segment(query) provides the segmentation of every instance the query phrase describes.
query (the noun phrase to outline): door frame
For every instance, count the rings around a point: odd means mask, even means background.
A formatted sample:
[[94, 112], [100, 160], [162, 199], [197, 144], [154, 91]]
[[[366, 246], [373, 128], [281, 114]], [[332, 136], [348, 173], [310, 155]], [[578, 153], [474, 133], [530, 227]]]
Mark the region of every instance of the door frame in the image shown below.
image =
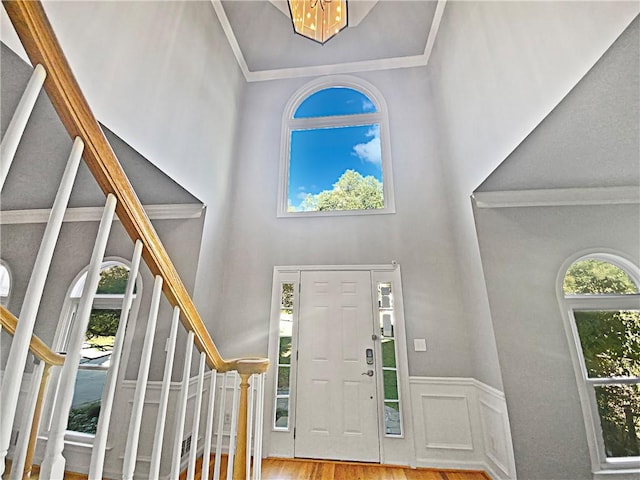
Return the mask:
[[[398, 391], [402, 414], [402, 435], [386, 435], [384, 425], [384, 393], [382, 381], [382, 361], [377, 361], [375, 365], [376, 369], [378, 400], [378, 435], [380, 454], [380, 463], [405, 465], [414, 467], [416, 463], [413, 426], [409, 387], [408, 359], [400, 267], [396, 261], [390, 264], [374, 265], [320, 265], [276, 266], [273, 273], [268, 355], [271, 367], [267, 374], [264, 403], [264, 428], [263, 451], [265, 457], [275, 457], [294, 458], [294, 435], [296, 403], [297, 369], [293, 352], [290, 365], [289, 424], [287, 428], [274, 428], [274, 414], [279, 348], [281, 287], [282, 283], [290, 283], [294, 284], [292, 352], [297, 351], [297, 329], [301, 272], [306, 271], [371, 271], [372, 311], [377, 311], [377, 283], [393, 281], [394, 297], [394, 337], [396, 341], [396, 359], [398, 371]], [[381, 359], [380, 342], [376, 342], [376, 358]], [[372, 333], [374, 328], [374, 321], [372, 317]]]

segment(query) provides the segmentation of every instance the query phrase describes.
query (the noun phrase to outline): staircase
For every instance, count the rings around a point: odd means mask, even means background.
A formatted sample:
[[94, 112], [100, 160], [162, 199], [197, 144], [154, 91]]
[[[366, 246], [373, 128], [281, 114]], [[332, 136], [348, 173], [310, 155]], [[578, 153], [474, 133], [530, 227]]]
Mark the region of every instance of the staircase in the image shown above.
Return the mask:
[[[171, 464], [169, 479], [220, 478], [223, 449], [222, 443], [226, 394], [216, 399], [216, 382], [223, 382], [223, 394], [229, 387], [233, 388], [230, 442], [225, 452], [228, 456], [227, 480], [259, 479], [261, 475], [262, 401], [268, 360], [263, 358], [222, 359], [185, 287], [84, 97], [63, 54], [40, 3], [28, 0], [2, 2], [33, 65], [33, 73], [0, 145], [0, 189], [4, 184], [36, 100], [43, 86], [73, 143], [36, 259], [18, 318], [4, 307], [0, 308], [1, 328], [13, 336], [2, 380], [0, 402], [0, 476], [13, 479], [30, 478], [36, 440], [47, 443], [39, 469], [39, 478], [57, 480], [65, 477], [65, 436], [81, 352], [111, 228], [116, 215], [134, 245], [129, 278], [123, 300], [119, 328], [126, 328], [138, 272], [143, 261], [154, 276], [153, 291], [132, 405], [127, 437], [114, 440], [126, 444], [120, 478], [161, 478], [161, 465]], [[85, 163], [105, 195], [105, 202], [82, 295], [65, 355], [55, 354], [33, 334], [40, 304], [72, 189], [81, 160]], [[174, 311], [166, 349], [164, 370], [153, 437], [144, 448], [152, 453], [148, 472], [137, 472], [141, 447], [149, 436], [140, 434], [160, 302], [168, 302]], [[88, 479], [103, 479], [107, 444], [119, 369], [122, 349], [121, 342], [114, 345], [88, 471]], [[187, 468], [183, 470], [181, 438], [186, 423], [192, 353], [194, 349], [199, 358], [195, 406], [192, 435]], [[169, 395], [179, 327], [186, 330], [185, 359], [177, 408], [168, 414]], [[28, 402], [19, 402], [29, 352], [38, 360], [32, 372]], [[49, 425], [40, 425], [43, 398], [47, 395], [56, 396]], [[205, 421], [204, 444], [198, 445], [198, 426]], [[14, 439], [13, 430], [19, 431], [12, 458], [7, 456]], [[164, 438], [170, 421], [175, 432], [174, 439]], [[214, 432], [214, 413], [218, 402], [218, 429]], [[205, 381], [209, 382], [209, 398], [204, 400]], [[201, 460], [213, 456], [213, 466]], [[173, 439], [170, 449], [162, 447]], [[168, 449], [171, 458], [162, 458]], [[15, 418], [25, 419], [18, 426]]]

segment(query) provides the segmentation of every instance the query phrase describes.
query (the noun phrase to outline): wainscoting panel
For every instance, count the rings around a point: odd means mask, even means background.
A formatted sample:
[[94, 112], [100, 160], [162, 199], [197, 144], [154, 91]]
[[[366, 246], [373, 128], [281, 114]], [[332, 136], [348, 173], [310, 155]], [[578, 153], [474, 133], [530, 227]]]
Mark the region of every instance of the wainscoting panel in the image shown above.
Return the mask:
[[515, 463], [511, 438], [510, 427], [505, 398], [503, 393], [484, 384], [476, 381], [480, 417], [483, 435], [484, 450], [489, 468], [495, 478], [515, 478]]
[[474, 469], [484, 470], [496, 480], [515, 480], [515, 471], [512, 446], [505, 399], [503, 393], [471, 378], [458, 378], [410, 377], [410, 386], [416, 444], [416, 464], [420, 467]]
[[473, 450], [473, 442], [471, 432], [470, 415], [467, 397], [463, 395], [443, 395], [421, 394], [422, 410], [424, 420], [425, 444], [426, 448], [437, 448], [467, 450]]

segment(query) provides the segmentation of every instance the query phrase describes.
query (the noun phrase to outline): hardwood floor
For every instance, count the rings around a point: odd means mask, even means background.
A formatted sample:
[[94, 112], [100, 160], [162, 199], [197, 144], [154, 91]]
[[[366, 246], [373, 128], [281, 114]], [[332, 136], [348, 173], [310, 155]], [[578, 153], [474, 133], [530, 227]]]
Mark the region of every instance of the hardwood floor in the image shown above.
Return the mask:
[[402, 467], [385, 465], [295, 459], [284, 459], [268, 458], [263, 461], [262, 470], [262, 480], [269, 480], [491, 480], [484, 472], [475, 471], [434, 470], [430, 469], [414, 469]]
[[[339, 462], [315, 460], [268, 458], [263, 460], [262, 467], [262, 480], [490, 480], [490, 476], [480, 471], [440, 470], [418, 468], [414, 469], [396, 466], [347, 462]], [[222, 478], [225, 478], [226, 466], [226, 460], [224, 456], [221, 462]]]
[[[491, 480], [487, 474], [481, 471], [439, 470], [419, 468], [413, 469], [404, 467], [385, 465], [298, 459], [267, 458], [262, 461], [262, 480]], [[76, 480], [87, 479], [86, 475], [65, 472], [65, 480]], [[226, 469], [227, 459], [225, 454], [221, 461], [221, 473], [220, 478], [226, 478]], [[201, 458], [196, 468], [196, 480], [200, 480], [201, 466]], [[39, 479], [37, 472], [39, 467], [35, 467], [31, 480]], [[181, 474], [180, 479], [186, 478], [186, 471]], [[213, 471], [213, 457], [211, 463], [210, 476]], [[8, 479], [8, 470], [6, 474]]]

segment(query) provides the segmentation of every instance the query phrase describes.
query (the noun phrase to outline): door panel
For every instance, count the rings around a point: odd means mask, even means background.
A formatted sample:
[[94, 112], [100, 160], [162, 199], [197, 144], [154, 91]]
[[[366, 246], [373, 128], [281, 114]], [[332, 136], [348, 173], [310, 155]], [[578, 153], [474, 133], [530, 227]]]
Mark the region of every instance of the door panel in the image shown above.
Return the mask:
[[373, 311], [370, 273], [365, 271], [336, 271], [301, 272], [301, 284], [299, 322], [295, 457], [379, 462], [379, 449], [376, 386], [375, 376], [362, 375], [369, 370], [375, 371], [375, 365], [366, 365], [365, 349], [374, 347], [371, 337], [373, 330]]

